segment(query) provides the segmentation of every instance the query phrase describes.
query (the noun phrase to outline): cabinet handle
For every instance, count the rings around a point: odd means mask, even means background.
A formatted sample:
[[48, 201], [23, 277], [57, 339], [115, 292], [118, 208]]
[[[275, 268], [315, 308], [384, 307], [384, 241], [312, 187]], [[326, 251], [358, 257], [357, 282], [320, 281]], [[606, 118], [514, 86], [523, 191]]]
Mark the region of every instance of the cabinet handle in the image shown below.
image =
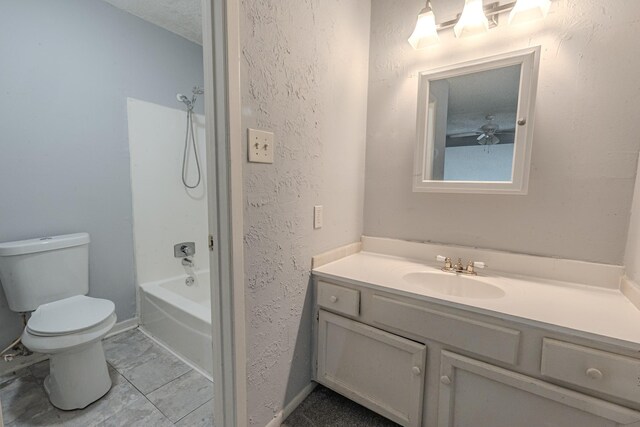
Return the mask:
[[421, 370], [420, 367], [416, 366], [415, 365], [412, 369], [412, 371], [415, 376], [419, 376], [421, 374]]
[[602, 372], [599, 370], [595, 368], [590, 368], [586, 370], [586, 375], [592, 379], [597, 380], [601, 379], [603, 376]]
[[440, 378], [440, 382], [445, 385], [449, 385], [451, 384], [451, 380], [450, 377], [445, 375]]
[[329, 296], [331, 297], [329, 298], [332, 303], [336, 303], [338, 301], [338, 297], [334, 295], [331, 295], [333, 296]]

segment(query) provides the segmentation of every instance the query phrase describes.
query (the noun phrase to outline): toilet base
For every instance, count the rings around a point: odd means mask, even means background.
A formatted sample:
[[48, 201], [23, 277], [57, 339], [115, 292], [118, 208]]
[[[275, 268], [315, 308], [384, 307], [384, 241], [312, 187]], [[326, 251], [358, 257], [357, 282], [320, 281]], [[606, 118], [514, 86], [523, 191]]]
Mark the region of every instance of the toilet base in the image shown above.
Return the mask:
[[85, 346], [71, 351], [54, 354], [50, 354], [50, 373], [44, 381], [44, 387], [51, 402], [55, 407], [65, 410], [81, 409], [101, 398], [110, 390], [112, 384], [107, 365], [101, 340], [97, 340]]

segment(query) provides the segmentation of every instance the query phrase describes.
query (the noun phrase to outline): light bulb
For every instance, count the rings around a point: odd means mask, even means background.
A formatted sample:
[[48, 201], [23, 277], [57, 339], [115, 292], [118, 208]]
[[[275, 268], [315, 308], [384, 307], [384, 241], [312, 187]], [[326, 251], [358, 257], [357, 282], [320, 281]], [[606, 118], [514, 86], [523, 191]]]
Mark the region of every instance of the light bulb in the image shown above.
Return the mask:
[[488, 21], [484, 12], [482, 0], [465, 0], [465, 5], [462, 13], [458, 21], [454, 27], [454, 32], [457, 37], [466, 37], [487, 32], [489, 27]]
[[418, 50], [439, 42], [439, 38], [437, 32], [437, 28], [434, 14], [429, 4], [426, 5], [428, 6], [421, 10], [418, 16], [415, 28], [408, 41], [414, 49]]
[[517, 0], [517, 1], [509, 16], [509, 24], [516, 24], [546, 17], [550, 8], [551, 0]]

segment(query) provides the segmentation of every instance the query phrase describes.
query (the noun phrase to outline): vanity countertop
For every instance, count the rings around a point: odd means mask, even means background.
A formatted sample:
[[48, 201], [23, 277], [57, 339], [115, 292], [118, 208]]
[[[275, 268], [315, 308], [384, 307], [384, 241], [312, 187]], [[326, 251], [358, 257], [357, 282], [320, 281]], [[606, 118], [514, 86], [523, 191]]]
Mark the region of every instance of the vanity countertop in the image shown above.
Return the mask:
[[411, 272], [440, 273], [440, 266], [422, 261], [369, 252], [360, 252], [313, 269], [313, 274], [317, 277], [336, 280], [345, 283], [367, 287], [421, 300], [510, 320], [523, 321], [534, 326], [539, 325], [546, 328], [589, 338], [593, 338], [640, 352], [640, 311], [618, 290], [484, 270], [478, 273], [478, 278], [502, 289], [505, 294], [498, 298], [467, 298], [437, 293], [420, 284], [412, 283], [402, 277]]

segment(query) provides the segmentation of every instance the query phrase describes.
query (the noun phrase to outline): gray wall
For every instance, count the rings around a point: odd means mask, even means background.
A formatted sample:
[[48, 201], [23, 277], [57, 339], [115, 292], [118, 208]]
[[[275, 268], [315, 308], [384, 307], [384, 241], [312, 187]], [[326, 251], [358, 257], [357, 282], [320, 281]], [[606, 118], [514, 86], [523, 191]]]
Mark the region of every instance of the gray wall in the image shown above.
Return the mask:
[[[369, 25], [369, 0], [243, 0], [241, 8], [243, 128], [254, 127], [275, 131], [275, 163], [271, 165], [246, 163], [244, 167], [245, 223], [245, 245], [249, 412], [250, 425], [262, 427], [311, 381], [311, 313], [309, 275], [311, 257], [326, 250], [359, 240], [362, 230]], [[324, 206], [324, 228], [313, 231], [313, 207], [316, 203]]]
[[[134, 317], [136, 313], [132, 228], [132, 214], [127, 125], [126, 96], [179, 108], [174, 95], [203, 82], [202, 47], [97, 0], [24, 0], [18, 1], [0, 0], [0, 175], [0, 242], [41, 236], [85, 231], [91, 234], [90, 259], [90, 295], [114, 300], [119, 321]], [[4, 294], [0, 291], [0, 348], [20, 333], [21, 327], [18, 316], [8, 310]]]
[[[499, 27], [482, 36], [455, 40], [451, 30], [440, 32], [441, 44], [415, 52], [405, 40], [415, 24], [417, 13], [424, 4], [421, 0], [373, 0], [366, 169], [365, 218], [365, 235], [447, 243], [619, 264], [623, 260], [640, 138], [639, 68], [640, 56], [636, 55], [640, 21], [629, 18], [640, 14], [640, 2], [608, 2], [577, 0], [554, 1], [546, 20], [509, 27], [504, 16]], [[415, 140], [418, 72], [475, 58], [497, 54], [534, 45], [542, 46], [529, 193], [525, 196], [433, 194], [411, 192]], [[463, 7], [463, 1], [432, 0], [438, 21], [449, 19]]]

